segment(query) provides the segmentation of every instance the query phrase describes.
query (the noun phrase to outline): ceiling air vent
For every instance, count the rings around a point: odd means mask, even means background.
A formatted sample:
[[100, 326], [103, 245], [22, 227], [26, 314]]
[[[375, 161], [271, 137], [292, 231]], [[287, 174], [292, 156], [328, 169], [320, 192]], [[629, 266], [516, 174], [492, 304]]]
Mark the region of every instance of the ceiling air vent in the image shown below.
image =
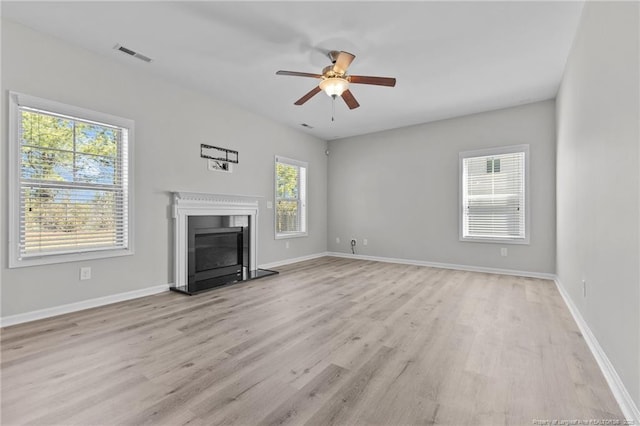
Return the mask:
[[146, 56], [127, 48], [118, 44], [117, 43], [114, 47], [115, 50], [118, 50], [124, 53], [129, 55], [146, 62], [148, 63], [152, 61], [152, 59]]

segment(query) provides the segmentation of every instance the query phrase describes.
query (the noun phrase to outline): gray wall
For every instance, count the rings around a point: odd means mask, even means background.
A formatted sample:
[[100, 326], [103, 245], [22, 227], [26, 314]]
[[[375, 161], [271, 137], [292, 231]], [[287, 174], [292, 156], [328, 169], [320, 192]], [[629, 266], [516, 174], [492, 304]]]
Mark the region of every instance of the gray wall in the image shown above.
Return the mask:
[[[7, 269], [6, 246], [2, 250], [2, 317], [173, 282], [172, 235], [169, 190], [260, 196], [258, 261], [262, 264], [326, 251], [326, 173], [327, 167], [326, 142], [275, 123], [198, 93], [172, 85], [145, 72], [63, 43], [14, 23], [2, 20], [2, 128], [7, 129], [7, 91], [11, 90], [129, 118], [135, 120], [134, 172], [135, 210], [135, 255], [101, 260], [14, 269]], [[266, 209], [266, 200], [273, 200], [274, 192], [273, 182], [275, 154], [309, 162], [309, 237], [274, 241], [273, 209]], [[205, 160], [199, 157], [201, 142], [239, 150], [240, 164], [236, 165], [232, 174], [208, 171]], [[3, 183], [1, 192], [2, 208], [2, 242], [7, 242], [7, 185]], [[6, 182], [7, 130], [2, 132], [2, 183]], [[92, 266], [93, 278], [88, 281], [79, 281], [79, 266]], [[285, 248], [286, 241], [290, 241], [290, 249]]]
[[[328, 219], [329, 224], [328, 245], [330, 251], [350, 253], [349, 241], [353, 236], [358, 239], [357, 254], [394, 258], [541, 273], [555, 273], [555, 106], [553, 100], [340, 140], [330, 141]], [[463, 151], [530, 143], [531, 244], [526, 245], [459, 242], [459, 152]], [[501, 257], [500, 247], [508, 247], [508, 257]], [[369, 244], [365, 247], [361, 241], [366, 238]], [[336, 244], [336, 237], [340, 237], [341, 243]]]
[[[557, 102], [557, 270], [560, 281], [606, 353], [636, 404], [640, 407], [640, 261], [639, 106], [639, 7], [637, 3], [587, 2], [566, 68]], [[583, 297], [582, 280], [586, 280], [587, 296]]]

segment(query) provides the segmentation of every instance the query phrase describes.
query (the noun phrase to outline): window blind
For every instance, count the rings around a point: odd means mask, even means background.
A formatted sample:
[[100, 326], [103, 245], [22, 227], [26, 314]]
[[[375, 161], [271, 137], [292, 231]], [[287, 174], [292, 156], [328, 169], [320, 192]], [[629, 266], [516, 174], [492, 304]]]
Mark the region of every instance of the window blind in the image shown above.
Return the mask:
[[276, 179], [275, 183], [276, 189], [276, 221], [275, 225], [277, 237], [297, 235], [306, 233], [306, 190], [307, 168], [306, 163], [281, 157], [276, 157], [275, 167], [276, 171], [275, 175]]
[[524, 240], [526, 236], [525, 157], [525, 152], [515, 152], [502, 154], [467, 157], [462, 159], [462, 192], [463, 238], [476, 239]]
[[20, 227], [18, 235], [18, 253], [20, 258], [113, 249], [126, 249], [128, 245], [128, 129], [108, 124], [95, 122], [38, 109], [21, 106], [19, 110], [19, 181]]

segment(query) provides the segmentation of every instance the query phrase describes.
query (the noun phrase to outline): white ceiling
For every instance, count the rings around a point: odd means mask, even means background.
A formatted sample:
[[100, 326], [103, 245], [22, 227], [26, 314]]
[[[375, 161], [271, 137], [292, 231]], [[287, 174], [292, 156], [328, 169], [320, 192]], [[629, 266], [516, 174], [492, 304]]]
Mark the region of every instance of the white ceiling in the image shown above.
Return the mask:
[[[178, 2], [143, 1], [139, 2], [18, 2], [2, 1], [3, 16], [120, 62], [203, 92], [246, 109], [327, 140], [378, 131], [521, 104], [555, 97], [582, 8], [583, 2], [481, 2], [361, 2], [216, 2], [212, 1]], [[293, 106], [294, 102], [318, 83], [316, 79], [274, 75], [279, 69], [318, 73], [331, 62], [325, 55], [328, 50], [345, 50], [357, 55], [349, 70], [349, 74], [396, 77], [396, 88], [352, 84], [351, 91], [362, 106], [350, 111], [340, 98], [335, 102], [335, 121], [331, 121], [333, 100], [321, 92], [302, 106]], [[145, 63], [112, 49], [117, 43], [152, 58], [152, 63]], [[302, 128], [301, 123], [308, 123], [313, 129]]]

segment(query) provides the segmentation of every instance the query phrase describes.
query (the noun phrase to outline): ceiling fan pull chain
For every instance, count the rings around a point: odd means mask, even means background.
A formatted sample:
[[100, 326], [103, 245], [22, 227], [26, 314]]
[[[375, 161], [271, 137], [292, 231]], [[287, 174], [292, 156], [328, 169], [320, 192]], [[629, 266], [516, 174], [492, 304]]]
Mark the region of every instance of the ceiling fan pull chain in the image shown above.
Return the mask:
[[280, 70], [276, 72], [276, 75], [280, 75], [306, 77], [316, 78], [321, 80], [319, 84], [295, 102], [294, 105], [302, 105], [318, 93], [322, 91], [333, 98], [334, 105], [333, 110], [332, 121], [335, 121], [335, 99], [338, 95], [344, 100], [350, 110], [358, 108], [359, 104], [349, 89], [350, 83], [359, 84], [385, 86], [390, 87], [394, 87], [397, 79], [390, 77], [362, 76], [363, 75], [348, 75], [347, 71], [350, 65], [356, 56], [346, 51], [329, 51], [328, 56], [333, 64], [323, 68], [322, 74], [317, 74], [304, 72]]
[[332, 116], [331, 120], [332, 122], [336, 120], [334, 118], [335, 114], [335, 103], [336, 95], [333, 95], [332, 98]]

